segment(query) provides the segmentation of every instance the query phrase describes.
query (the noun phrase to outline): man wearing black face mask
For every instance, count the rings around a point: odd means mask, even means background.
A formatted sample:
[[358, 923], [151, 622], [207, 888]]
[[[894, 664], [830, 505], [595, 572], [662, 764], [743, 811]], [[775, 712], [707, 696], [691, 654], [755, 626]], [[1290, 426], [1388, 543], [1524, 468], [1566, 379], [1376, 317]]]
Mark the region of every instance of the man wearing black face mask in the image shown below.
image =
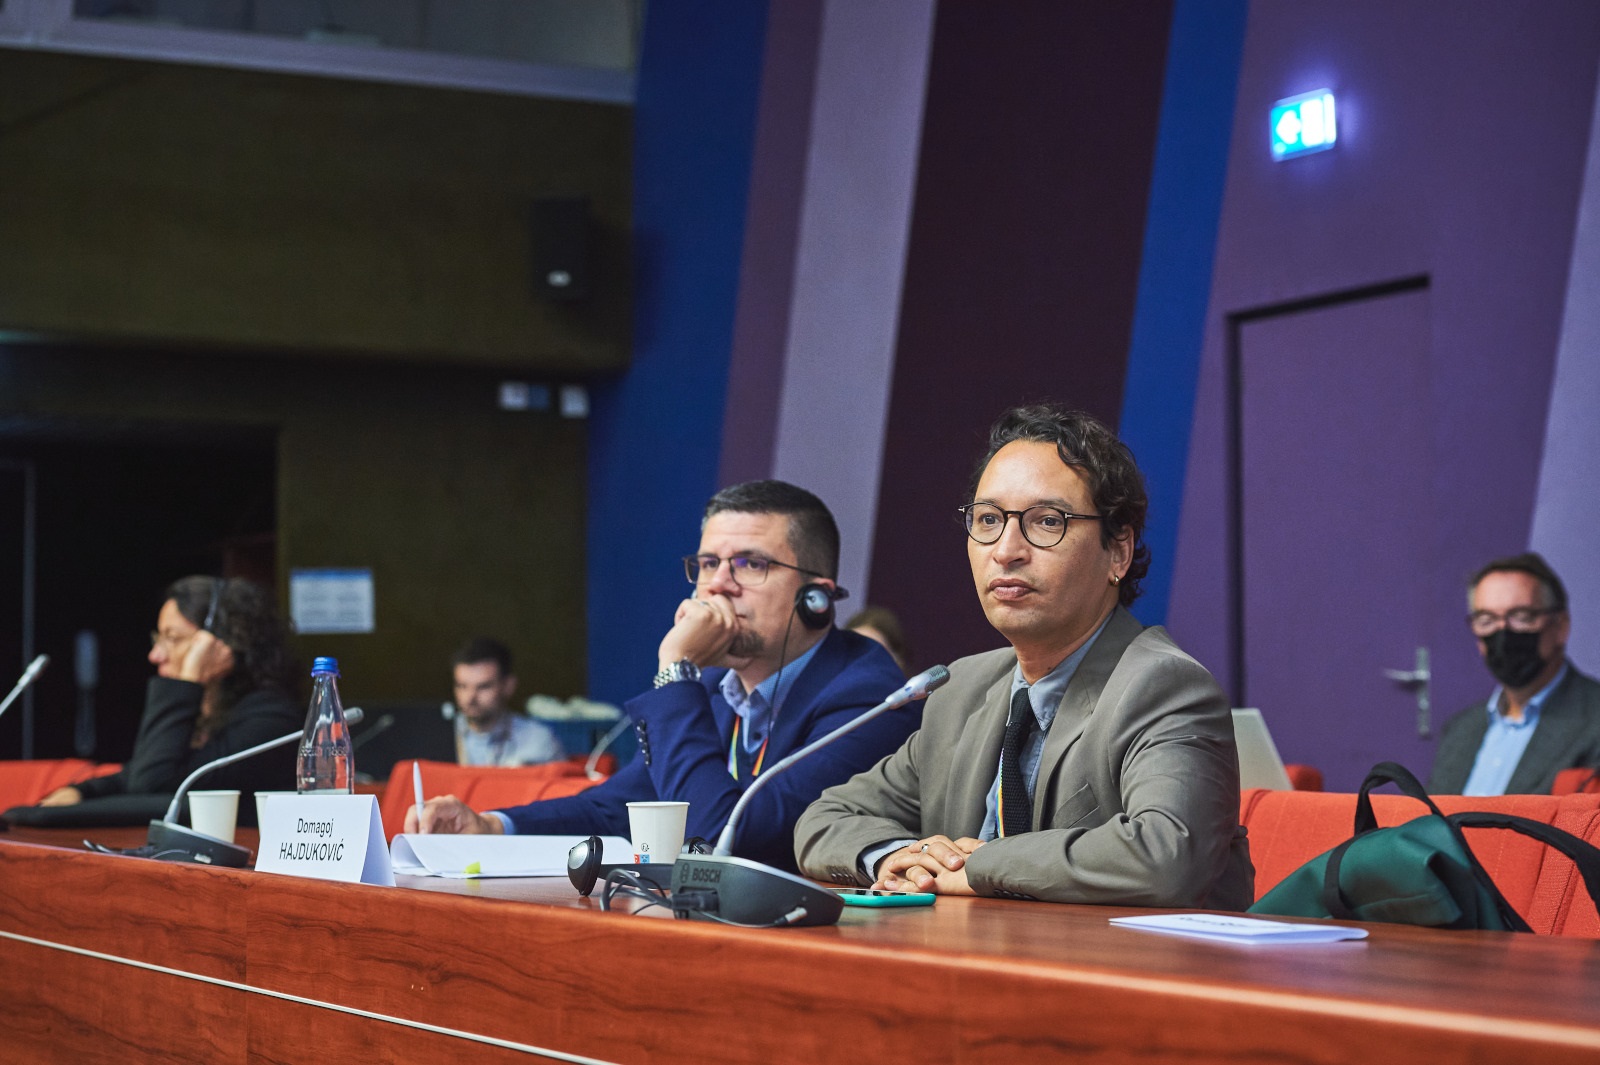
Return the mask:
[[1549, 792], [1560, 769], [1600, 765], [1600, 683], [1578, 672], [1564, 657], [1570, 624], [1564, 585], [1542, 557], [1532, 552], [1488, 563], [1474, 575], [1469, 596], [1469, 623], [1486, 665], [1498, 684], [1489, 699], [1454, 716], [1444, 727], [1428, 788], [1433, 792], [1475, 795]]

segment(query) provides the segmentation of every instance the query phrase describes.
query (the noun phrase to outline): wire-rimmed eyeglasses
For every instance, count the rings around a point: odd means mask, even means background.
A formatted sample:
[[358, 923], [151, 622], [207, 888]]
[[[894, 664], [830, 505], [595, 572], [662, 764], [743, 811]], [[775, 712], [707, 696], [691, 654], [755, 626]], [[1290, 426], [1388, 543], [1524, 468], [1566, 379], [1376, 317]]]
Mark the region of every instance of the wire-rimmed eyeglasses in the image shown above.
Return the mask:
[[1063, 540], [1071, 520], [1103, 520], [1103, 516], [1079, 514], [1051, 505], [1037, 505], [1021, 510], [1007, 510], [988, 503], [972, 503], [957, 508], [962, 515], [962, 520], [967, 533], [975, 542], [986, 545], [995, 543], [1002, 537], [1007, 521], [1012, 517], [1016, 517], [1024, 539], [1034, 547], [1047, 548], [1056, 546]]
[[1469, 627], [1475, 636], [1486, 637], [1504, 628], [1523, 633], [1539, 631], [1541, 618], [1561, 612], [1559, 608], [1517, 607], [1500, 614], [1484, 610], [1473, 611], [1468, 616]]
[[710, 554], [689, 555], [683, 558], [686, 576], [691, 584], [699, 585], [711, 581], [724, 562], [728, 563], [732, 579], [742, 587], [759, 587], [766, 579], [770, 567], [780, 567], [793, 570], [812, 577], [823, 577], [823, 575], [798, 566], [782, 562], [759, 555], [739, 554], [723, 557]]

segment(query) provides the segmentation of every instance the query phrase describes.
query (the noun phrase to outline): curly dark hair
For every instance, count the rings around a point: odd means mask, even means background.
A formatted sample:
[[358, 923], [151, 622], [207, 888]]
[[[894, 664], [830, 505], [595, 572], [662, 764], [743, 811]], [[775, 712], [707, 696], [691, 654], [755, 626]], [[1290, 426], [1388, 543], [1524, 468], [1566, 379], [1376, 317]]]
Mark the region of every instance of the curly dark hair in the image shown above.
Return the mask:
[[182, 616], [197, 627], [208, 628], [234, 652], [235, 667], [220, 683], [221, 708], [224, 712], [248, 692], [267, 688], [294, 695], [298, 687], [298, 674], [287, 646], [288, 629], [266, 591], [249, 580], [196, 575], [179, 579], [166, 588], [165, 599], [173, 602]]
[[1148, 508], [1148, 495], [1132, 452], [1109, 428], [1087, 413], [1050, 404], [1015, 407], [1003, 413], [990, 430], [987, 452], [975, 468], [968, 495], [969, 502], [974, 498], [979, 480], [996, 453], [1008, 443], [1022, 441], [1053, 444], [1063, 462], [1080, 473], [1089, 488], [1097, 512], [1105, 517], [1101, 524], [1102, 547], [1131, 534], [1134, 545], [1130, 565], [1118, 588], [1120, 604], [1126, 607], [1135, 601], [1141, 592], [1140, 582], [1149, 572], [1150, 552], [1142, 537]]

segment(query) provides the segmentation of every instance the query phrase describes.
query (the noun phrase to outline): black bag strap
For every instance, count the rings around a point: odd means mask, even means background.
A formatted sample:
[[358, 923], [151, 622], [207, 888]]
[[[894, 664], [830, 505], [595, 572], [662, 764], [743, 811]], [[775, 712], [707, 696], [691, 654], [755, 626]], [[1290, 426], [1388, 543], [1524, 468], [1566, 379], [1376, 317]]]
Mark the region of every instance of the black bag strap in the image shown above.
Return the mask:
[[1386, 783], [1394, 783], [1405, 795], [1423, 802], [1436, 816], [1444, 816], [1420, 782], [1408, 769], [1396, 762], [1382, 762], [1373, 766], [1360, 787], [1353, 826], [1353, 834], [1357, 835], [1374, 830], [1378, 827], [1369, 796], [1371, 790]]
[[1583, 839], [1547, 823], [1511, 814], [1479, 812], [1461, 812], [1445, 816], [1447, 820], [1459, 828], [1502, 828], [1512, 830], [1539, 841], [1559, 851], [1571, 860], [1582, 878], [1593, 903], [1600, 912], [1600, 850]]
[[[1531, 932], [1531, 928], [1504, 897], [1468, 845], [1457, 821], [1443, 813], [1414, 774], [1397, 762], [1380, 762], [1370, 770], [1359, 791], [1351, 838], [1329, 852], [1324, 874], [1324, 882], [1321, 901], [1332, 917], [1347, 920], [1359, 920], [1339, 885], [1342, 862], [1349, 847], [1362, 835], [1379, 828], [1368, 793], [1374, 788], [1389, 782], [1395, 784], [1402, 793], [1425, 804], [1434, 816], [1441, 819], [1460, 847], [1474, 879], [1492, 901], [1504, 925], [1510, 930]], [[1595, 903], [1600, 907], [1600, 895]], [[1483, 815], [1491, 817], [1511, 815]]]
[[1322, 904], [1332, 918], [1352, 921], [1361, 919], [1355, 914], [1348, 898], [1340, 888], [1339, 879], [1342, 862], [1346, 852], [1356, 838], [1352, 837], [1340, 844], [1328, 853], [1324, 871], [1324, 880], [1321, 896]]

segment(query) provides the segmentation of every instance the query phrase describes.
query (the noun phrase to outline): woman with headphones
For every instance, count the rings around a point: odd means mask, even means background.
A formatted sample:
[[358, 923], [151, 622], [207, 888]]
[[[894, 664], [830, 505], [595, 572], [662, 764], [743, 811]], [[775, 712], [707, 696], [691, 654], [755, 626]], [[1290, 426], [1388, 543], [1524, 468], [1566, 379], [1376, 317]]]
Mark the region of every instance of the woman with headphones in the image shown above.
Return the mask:
[[[114, 794], [171, 794], [188, 774], [205, 763], [295, 730], [302, 723], [303, 707], [296, 696], [297, 678], [286, 645], [287, 630], [264, 590], [246, 580], [191, 575], [175, 582], [166, 591], [148, 657], [158, 672], [148, 684], [144, 711], [132, 754], [121, 771], [57, 789], [41, 801], [40, 806], [63, 806]], [[216, 770], [203, 780], [207, 788], [236, 788], [245, 792], [293, 787], [295, 747], [288, 745]], [[241, 815], [254, 808], [248, 801], [240, 803]]]

